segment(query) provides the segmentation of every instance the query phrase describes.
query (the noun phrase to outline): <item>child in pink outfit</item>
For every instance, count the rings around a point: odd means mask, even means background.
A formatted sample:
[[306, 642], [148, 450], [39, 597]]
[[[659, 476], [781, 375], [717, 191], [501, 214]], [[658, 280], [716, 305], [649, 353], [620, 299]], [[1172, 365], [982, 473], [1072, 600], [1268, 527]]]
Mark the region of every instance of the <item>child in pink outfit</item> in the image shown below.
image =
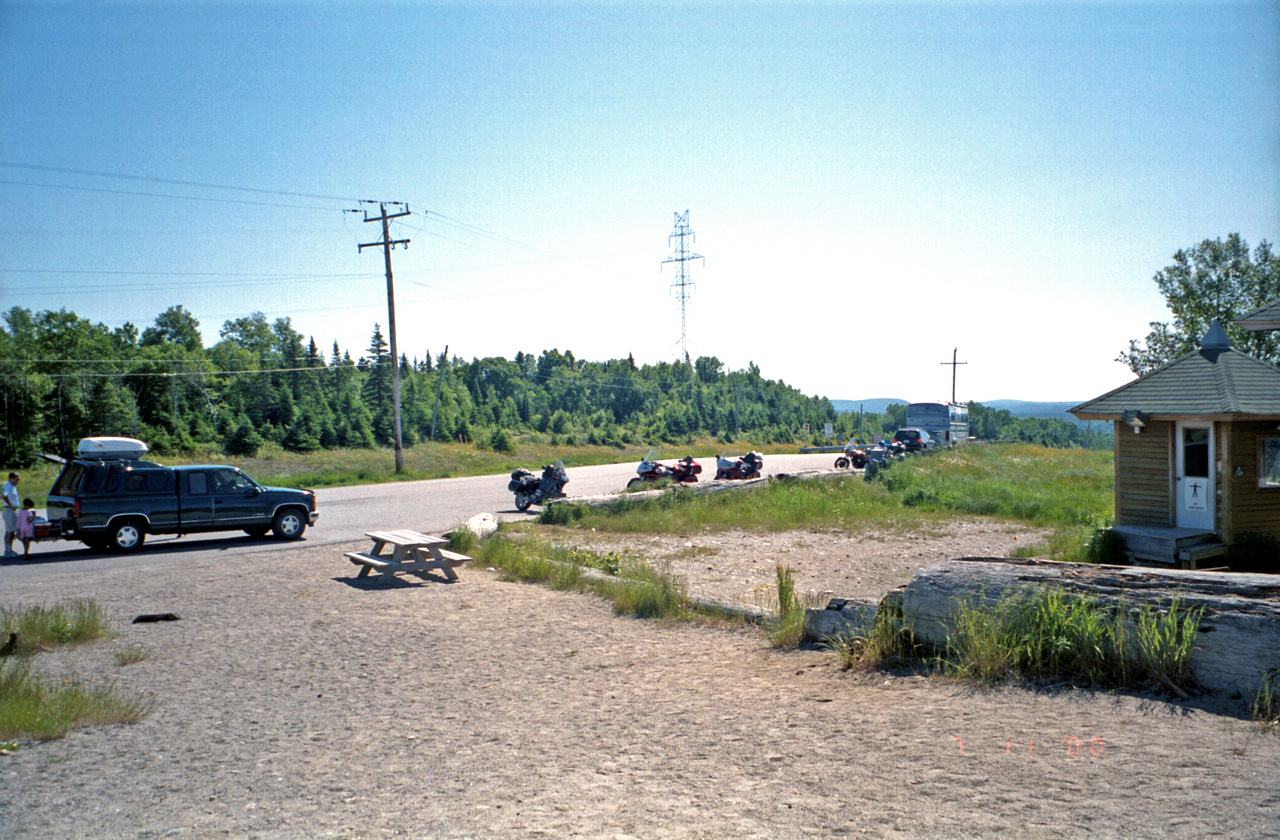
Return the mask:
[[34, 535], [34, 521], [35, 517], [34, 502], [29, 498], [24, 500], [22, 509], [17, 512], [17, 537], [21, 539], [24, 549], [24, 556], [29, 555], [29, 547]]

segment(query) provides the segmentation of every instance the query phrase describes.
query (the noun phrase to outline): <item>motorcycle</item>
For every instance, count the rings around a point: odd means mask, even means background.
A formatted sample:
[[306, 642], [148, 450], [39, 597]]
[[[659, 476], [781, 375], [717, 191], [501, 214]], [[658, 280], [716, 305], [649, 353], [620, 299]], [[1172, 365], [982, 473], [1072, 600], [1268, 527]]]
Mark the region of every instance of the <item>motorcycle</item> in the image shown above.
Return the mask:
[[565, 497], [563, 489], [569, 480], [562, 461], [544, 466], [540, 477], [536, 476], [530, 471], [521, 468], [511, 472], [511, 479], [507, 488], [515, 494], [515, 504], [518, 510], [525, 511], [534, 504], [543, 504], [546, 500]]
[[690, 455], [669, 466], [654, 461], [652, 449], [640, 463], [637, 468], [637, 477], [630, 480], [626, 486], [630, 489], [642, 483], [666, 479], [679, 483], [694, 483], [698, 482], [697, 475], [701, 473], [702, 467]]
[[759, 478], [763, 462], [763, 457], [761, 453], [752, 451], [746, 455], [733, 460], [727, 459], [723, 453], [717, 458], [717, 466], [716, 479], [739, 480], [745, 480]]
[[856, 447], [851, 440], [844, 448], [843, 454], [836, 459], [834, 464], [835, 468], [864, 468], [869, 460], [867, 454], [863, 449]]

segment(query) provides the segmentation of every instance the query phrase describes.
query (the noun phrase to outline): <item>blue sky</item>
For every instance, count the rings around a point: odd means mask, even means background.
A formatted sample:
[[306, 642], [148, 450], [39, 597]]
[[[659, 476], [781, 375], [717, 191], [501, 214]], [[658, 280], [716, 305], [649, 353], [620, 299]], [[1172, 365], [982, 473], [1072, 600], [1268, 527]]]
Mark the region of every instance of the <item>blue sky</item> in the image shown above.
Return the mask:
[[210, 346], [224, 321], [259, 311], [357, 356], [387, 318], [382, 258], [367, 248], [380, 232], [348, 212], [358, 198], [408, 202], [413, 214], [392, 227], [411, 247], [394, 252], [399, 346], [409, 357], [449, 350], [466, 358], [556, 348], [590, 359], [674, 360], [680, 352], [680, 316], [667, 259], [675, 212], [689, 211], [698, 254], [688, 315], [689, 349], [832, 398], [946, 399], [953, 347], [960, 347], [959, 399], [1085, 400], [1128, 381], [1115, 356], [1167, 312], [1151, 278], [1179, 248], [1238, 231], [1253, 245], [1280, 229], [1280, 17], [1276, 3], [862, 4], [298, 4], [9, 2], [0, 4], [0, 242], [0, 306], [72, 310], [97, 322], [146, 326], [171, 304], [193, 311]]

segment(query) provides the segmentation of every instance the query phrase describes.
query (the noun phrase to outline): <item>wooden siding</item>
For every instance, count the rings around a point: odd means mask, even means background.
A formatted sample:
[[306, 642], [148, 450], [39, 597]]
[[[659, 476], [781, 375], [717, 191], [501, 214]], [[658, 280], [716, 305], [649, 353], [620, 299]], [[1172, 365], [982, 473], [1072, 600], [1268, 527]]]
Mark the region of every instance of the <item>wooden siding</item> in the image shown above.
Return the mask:
[[1174, 426], [1171, 422], [1153, 421], [1137, 435], [1127, 426], [1117, 421], [1115, 425], [1116, 525], [1168, 527], [1172, 525], [1172, 433]]
[[1229, 489], [1226, 495], [1230, 503], [1226, 539], [1233, 540], [1243, 533], [1261, 533], [1280, 538], [1280, 488], [1258, 488], [1260, 438], [1280, 435], [1275, 421], [1249, 421], [1230, 424], [1228, 456], [1224, 463]]

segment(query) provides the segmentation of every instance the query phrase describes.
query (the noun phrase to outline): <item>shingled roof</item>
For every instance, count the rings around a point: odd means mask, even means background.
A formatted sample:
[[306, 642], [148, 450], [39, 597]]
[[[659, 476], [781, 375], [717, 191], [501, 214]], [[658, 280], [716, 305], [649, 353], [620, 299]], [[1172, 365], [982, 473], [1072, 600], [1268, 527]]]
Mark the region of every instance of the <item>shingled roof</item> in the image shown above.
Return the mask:
[[1234, 350], [1221, 326], [1215, 321], [1202, 341], [1200, 349], [1174, 360], [1134, 381], [1068, 410], [1079, 419], [1092, 420], [1119, 419], [1124, 411], [1140, 411], [1151, 417], [1167, 417], [1238, 415], [1280, 418], [1280, 369]]
[[1280, 330], [1280, 298], [1234, 320], [1236, 324], [1246, 330], [1255, 331]]

